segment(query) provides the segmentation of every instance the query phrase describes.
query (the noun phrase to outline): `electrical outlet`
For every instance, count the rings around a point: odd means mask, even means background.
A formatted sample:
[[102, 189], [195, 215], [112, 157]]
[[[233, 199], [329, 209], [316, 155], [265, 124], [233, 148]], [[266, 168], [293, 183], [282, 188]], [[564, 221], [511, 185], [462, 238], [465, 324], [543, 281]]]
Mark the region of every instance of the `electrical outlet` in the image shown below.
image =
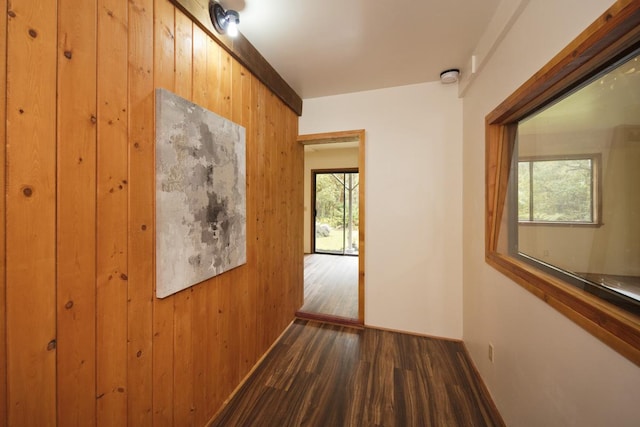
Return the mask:
[[492, 362], [493, 364], [494, 360], [495, 352], [494, 345], [491, 343], [489, 343], [488, 350], [488, 357], [491, 363]]

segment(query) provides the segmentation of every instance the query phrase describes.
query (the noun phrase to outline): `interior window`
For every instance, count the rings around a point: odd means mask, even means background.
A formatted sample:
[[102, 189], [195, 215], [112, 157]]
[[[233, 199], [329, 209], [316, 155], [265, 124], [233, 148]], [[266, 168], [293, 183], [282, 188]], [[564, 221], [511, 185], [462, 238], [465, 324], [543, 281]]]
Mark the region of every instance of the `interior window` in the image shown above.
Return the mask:
[[486, 219], [485, 260], [489, 264], [640, 366], [640, 207], [640, 70], [640, 2], [618, 1], [486, 117]]
[[610, 302], [635, 313], [640, 312], [640, 175], [640, 56], [637, 52], [616, 63], [581, 87], [552, 104], [518, 121], [509, 184], [509, 196], [506, 200], [512, 232], [509, 237], [510, 253]]

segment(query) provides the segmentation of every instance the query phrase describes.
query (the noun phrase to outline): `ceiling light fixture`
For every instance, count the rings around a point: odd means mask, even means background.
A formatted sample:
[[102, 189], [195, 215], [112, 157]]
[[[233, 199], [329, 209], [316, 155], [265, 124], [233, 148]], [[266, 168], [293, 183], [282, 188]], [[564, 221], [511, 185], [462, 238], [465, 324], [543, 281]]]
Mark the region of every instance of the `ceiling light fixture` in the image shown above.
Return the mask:
[[209, 6], [209, 10], [210, 18], [216, 30], [222, 34], [226, 34], [231, 37], [236, 37], [238, 34], [237, 26], [240, 21], [238, 12], [233, 10], [225, 10], [217, 1], [210, 1]]
[[440, 73], [440, 79], [443, 84], [448, 84], [457, 82], [459, 77], [460, 71], [459, 69], [449, 69]]

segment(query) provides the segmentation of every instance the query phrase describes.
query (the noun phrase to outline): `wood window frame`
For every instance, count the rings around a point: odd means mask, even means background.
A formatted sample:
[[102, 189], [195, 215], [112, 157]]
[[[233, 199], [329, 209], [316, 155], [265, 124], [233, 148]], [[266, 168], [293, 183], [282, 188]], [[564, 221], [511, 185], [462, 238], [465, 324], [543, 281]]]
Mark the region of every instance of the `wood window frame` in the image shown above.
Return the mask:
[[631, 0], [619, 0], [603, 14], [547, 64], [490, 113], [485, 118], [486, 177], [485, 258], [487, 263], [537, 296], [640, 367], [640, 317], [610, 304], [593, 295], [512, 256], [498, 251], [498, 242], [505, 237], [499, 235], [507, 196], [509, 174], [514, 146], [514, 139], [518, 121], [551, 103], [605, 69], [610, 64], [632, 52], [640, 46], [640, 2]]
[[[531, 164], [536, 162], [547, 161], [578, 160], [589, 160], [592, 162], [591, 171], [591, 202], [591, 206], [593, 221], [552, 221], [530, 220], [529, 221], [517, 220], [518, 226], [549, 226], [554, 227], [558, 226], [571, 227], [599, 227], [603, 225], [602, 218], [602, 155], [599, 153], [587, 153], [589, 154], [545, 155], [520, 157], [517, 162], [527, 162]], [[531, 200], [530, 208], [534, 207]], [[530, 200], [533, 196], [530, 193]]]

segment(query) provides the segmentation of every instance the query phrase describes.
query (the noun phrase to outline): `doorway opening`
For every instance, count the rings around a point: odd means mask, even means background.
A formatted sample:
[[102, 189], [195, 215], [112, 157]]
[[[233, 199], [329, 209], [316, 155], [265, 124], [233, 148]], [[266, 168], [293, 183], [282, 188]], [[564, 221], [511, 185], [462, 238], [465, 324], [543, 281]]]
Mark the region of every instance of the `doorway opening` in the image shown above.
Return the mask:
[[364, 207], [365, 173], [365, 130], [348, 131], [298, 136], [298, 141], [305, 146], [304, 184], [305, 188], [304, 273], [304, 306], [295, 314], [300, 317], [356, 326], [364, 326], [364, 296], [365, 214]]
[[358, 168], [322, 170], [312, 170], [312, 192], [314, 200], [313, 241], [313, 253], [324, 254], [358, 256], [358, 250], [359, 204], [358, 205], [359, 175]]

